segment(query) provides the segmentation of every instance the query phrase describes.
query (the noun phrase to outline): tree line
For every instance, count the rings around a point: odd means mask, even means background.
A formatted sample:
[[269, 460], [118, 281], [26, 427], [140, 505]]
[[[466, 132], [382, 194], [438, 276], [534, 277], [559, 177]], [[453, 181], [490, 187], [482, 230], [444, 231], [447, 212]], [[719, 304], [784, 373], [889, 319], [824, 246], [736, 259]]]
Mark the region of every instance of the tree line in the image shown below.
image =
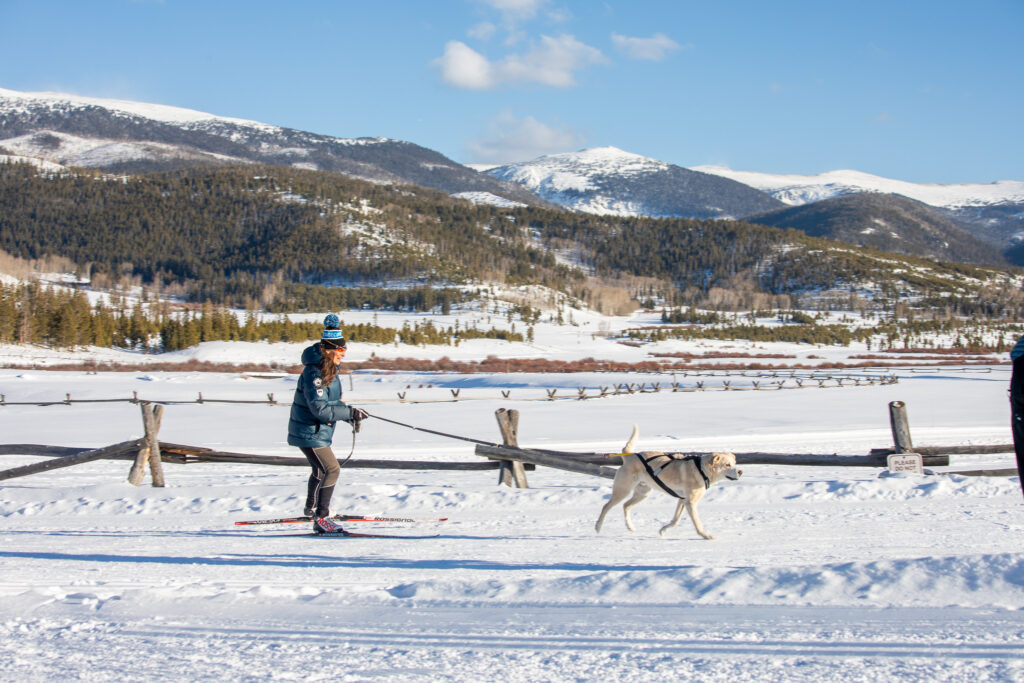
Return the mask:
[[[149, 303], [116, 297], [105, 303], [101, 300], [91, 305], [84, 291], [62, 289], [31, 283], [16, 285], [0, 285], [0, 343], [37, 344], [53, 348], [91, 346], [149, 351], [176, 351], [209, 341], [313, 342], [319, 339], [323, 326], [317, 321], [294, 321], [284, 314], [268, 319], [251, 309], [242, 315], [207, 302], [197, 307], [179, 307], [164, 301]], [[457, 345], [463, 341], [481, 338], [523, 342], [524, 335], [513, 330], [468, 328], [457, 326], [439, 326], [428, 320], [396, 328], [364, 323], [342, 323], [345, 338], [355, 343], [434, 345]]]
[[1019, 323], [961, 319], [955, 316], [945, 318], [917, 319], [912, 315], [902, 319], [894, 317], [882, 318], [871, 324], [858, 324], [852, 319], [837, 323], [821, 323], [813, 316], [801, 311], [781, 311], [776, 314], [780, 324], [766, 325], [739, 321], [740, 316], [734, 316], [731, 322], [722, 314], [710, 313], [715, 319], [702, 321], [703, 313], [679, 310], [663, 312], [663, 322], [699, 323], [680, 327], [638, 328], [627, 331], [626, 336], [633, 341], [651, 342], [672, 339], [694, 340], [699, 339], [764, 342], [784, 342], [806, 344], [848, 346], [855, 341], [865, 343], [870, 351], [873, 344], [876, 350], [925, 349], [938, 347], [940, 337], [950, 338], [949, 348], [981, 349], [999, 352], [1007, 351], [1024, 332], [1024, 325]]

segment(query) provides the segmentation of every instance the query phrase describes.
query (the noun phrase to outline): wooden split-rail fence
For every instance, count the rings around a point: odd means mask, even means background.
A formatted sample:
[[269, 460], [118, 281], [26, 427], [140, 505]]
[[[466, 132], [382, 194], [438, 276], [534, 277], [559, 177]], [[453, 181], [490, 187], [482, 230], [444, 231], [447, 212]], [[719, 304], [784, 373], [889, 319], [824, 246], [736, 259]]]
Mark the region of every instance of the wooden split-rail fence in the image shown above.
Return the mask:
[[[309, 466], [304, 458], [229, 452], [159, 441], [158, 436], [164, 412], [164, 405], [140, 401], [145, 436], [94, 449], [30, 444], [0, 444], [0, 455], [12, 454], [50, 457], [45, 461], [0, 471], [0, 481], [103, 459], [132, 460], [128, 482], [141, 486], [148, 466], [154, 487], [165, 486], [163, 463], [239, 463], [288, 466]], [[526, 472], [539, 466], [612, 479], [621, 461], [617, 454], [568, 452], [519, 447], [517, 438], [519, 414], [515, 409], [499, 408], [496, 416], [503, 444], [491, 443], [462, 438], [476, 443], [474, 454], [485, 459], [477, 462], [447, 462], [396, 460], [350, 459], [344, 464], [346, 468], [436, 470], [499, 470], [499, 483], [516, 488], [528, 488]], [[849, 466], [887, 468], [890, 455], [919, 454], [924, 467], [944, 467], [950, 464], [950, 455], [975, 454], [999, 454], [1013, 452], [1013, 444], [992, 445], [915, 447], [912, 443], [905, 403], [896, 400], [889, 405], [893, 444], [891, 448], [874, 449], [867, 455], [747, 452], [735, 453], [738, 465], [827, 466]], [[968, 476], [1014, 476], [1019, 473], [1015, 467], [948, 472]], [[694, 455], [707, 455], [703, 452], [685, 452]]]
[[[597, 399], [615, 396], [638, 395], [664, 392], [743, 391], [770, 391], [809, 388], [830, 388], [897, 384], [899, 380], [896, 375], [870, 376], [809, 374], [804, 376], [782, 373], [764, 373], [755, 375], [705, 375], [721, 378], [719, 384], [697, 379], [692, 385], [677, 381], [667, 382], [641, 382], [615, 383], [600, 387], [544, 388], [544, 395], [512, 397], [512, 389], [500, 389], [501, 398], [511, 401], [556, 401]], [[273, 393], [267, 393], [265, 399], [228, 399], [204, 397], [199, 391], [195, 399], [176, 399], [160, 400], [140, 398], [136, 390], [131, 397], [109, 398], [74, 398], [67, 392], [62, 400], [8, 401], [6, 394], [0, 394], [0, 407], [15, 406], [52, 406], [97, 403], [147, 403], [163, 405], [250, 404], [287, 407], [292, 403], [278, 401]], [[461, 388], [448, 389], [450, 398], [416, 398], [410, 394], [411, 388], [396, 392], [396, 399], [379, 398], [363, 399], [363, 403], [399, 402], [404, 403], [428, 403], [491, 400], [490, 396], [463, 397]], [[739, 383], [725, 377], [740, 377], [750, 380], [749, 384]], [[702, 373], [693, 373], [696, 378]]]

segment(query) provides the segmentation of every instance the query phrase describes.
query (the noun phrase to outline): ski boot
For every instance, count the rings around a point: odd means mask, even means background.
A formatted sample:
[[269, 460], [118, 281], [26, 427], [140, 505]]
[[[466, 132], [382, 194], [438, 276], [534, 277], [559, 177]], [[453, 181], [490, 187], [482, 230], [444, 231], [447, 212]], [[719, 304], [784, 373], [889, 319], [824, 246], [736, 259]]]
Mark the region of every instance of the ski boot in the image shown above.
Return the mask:
[[322, 517], [314, 520], [314, 533], [321, 535], [329, 534], [332, 535], [344, 535], [346, 532], [341, 526], [328, 518]]

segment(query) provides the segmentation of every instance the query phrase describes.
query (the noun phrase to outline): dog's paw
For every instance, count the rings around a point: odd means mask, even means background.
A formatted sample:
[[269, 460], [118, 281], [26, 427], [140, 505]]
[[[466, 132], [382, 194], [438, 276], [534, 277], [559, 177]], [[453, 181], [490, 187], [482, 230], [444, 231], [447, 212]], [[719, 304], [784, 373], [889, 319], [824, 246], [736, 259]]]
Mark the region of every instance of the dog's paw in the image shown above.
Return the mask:
[[706, 534], [701, 534], [705, 539], [710, 540], [715, 540], [715, 537], [712, 535], [708, 534], [704, 533]]

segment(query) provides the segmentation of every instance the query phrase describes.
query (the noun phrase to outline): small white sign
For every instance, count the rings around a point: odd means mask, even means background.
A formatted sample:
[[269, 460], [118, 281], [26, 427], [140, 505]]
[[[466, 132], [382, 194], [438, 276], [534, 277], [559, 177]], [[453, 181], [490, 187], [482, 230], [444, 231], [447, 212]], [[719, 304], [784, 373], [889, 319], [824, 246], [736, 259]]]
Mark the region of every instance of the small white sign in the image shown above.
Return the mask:
[[895, 473], [924, 474], [922, 455], [913, 453], [906, 453], [902, 454], [895, 454], [888, 456], [887, 461], [888, 468], [890, 472]]

